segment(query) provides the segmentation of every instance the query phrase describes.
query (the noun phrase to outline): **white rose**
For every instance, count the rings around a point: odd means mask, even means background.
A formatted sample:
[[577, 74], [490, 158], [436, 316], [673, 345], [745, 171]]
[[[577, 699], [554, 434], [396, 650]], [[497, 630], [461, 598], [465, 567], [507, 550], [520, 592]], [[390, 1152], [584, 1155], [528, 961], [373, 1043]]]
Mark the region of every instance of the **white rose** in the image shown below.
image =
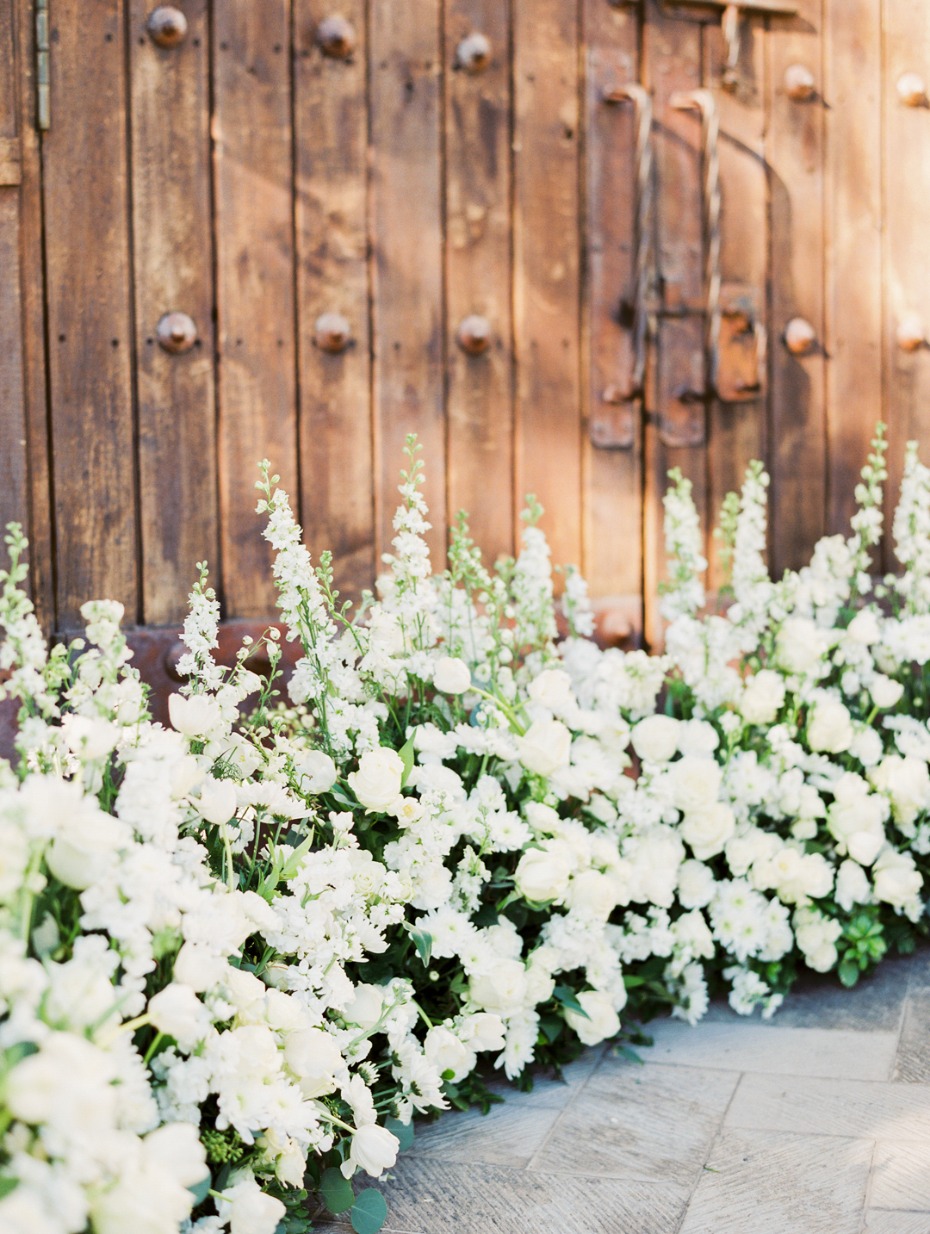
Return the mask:
[[174, 1038], [182, 1050], [189, 1053], [210, 1033], [212, 1026], [209, 1011], [190, 988], [176, 983], [170, 983], [150, 999], [148, 1006], [148, 1014], [151, 1022], [158, 1031]]
[[175, 960], [173, 972], [174, 980], [198, 993], [212, 989], [223, 982], [230, 967], [226, 958], [218, 955], [207, 945], [193, 942], [184, 942]]
[[883, 797], [869, 793], [866, 781], [853, 773], [845, 773], [833, 787], [835, 800], [827, 812], [827, 827], [837, 843], [837, 849], [841, 856], [847, 854], [862, 865], [871, 865], [885, 843], [884, 820], [888, 806]]
[[560, 669], [545, 669], [530, 684], [528, 690], [529, 697], [536, 703], [553, 712], [563, 712], [573, 707], [574, 701], [571, 678], [568, 673]]
[[383, 1011], [383, 997], [384, 991], [378, 986], [363, 983], [356, 986], [353, 997], [343, 1011], [343, 1016], [348, 1023], [354, 1024], [365, 1031], [373, 1029], [380, 1019]]
[[883, 710], [893, 708], [900, 700], [904, 692], [904, 685], [882, 674], [876, 674], [870, 685], [870, 692], [875, 705]]
[[854, 732], [849, 711], [840, 701], [827, 694], [819, 694], [808, 717], [807, 732], [808, 743], [812, 751], [837, 754], [848, 750], [854, 739]]
[[337, 778], [337, 771], [335, 763], [331, 757], [323, 751], [313, 750], [303, 753], [295, 763], [295, 770], [297, 774], [299, 789], [306, 794], [319, 794], [327, 792], [333, 787]]
[[859, 725], [848, 752], [865, 767], [872, 767], [880, 761], [883, 751], [881, 737], [876, 730], [863, 724]]
[[383, 1127], [373, 1123], [358, 1128], [351, 1140], [348, 1160], [342, 1167], [343, 1173], [349, 1176], [355, 1166], [360, 1168], [373, 1177], [378, 1178], [384, 1170], [393, 1166], [396, 1160], [399, 1144], [397, 1137]]
[[179, 1185], [186, 1188], [194, 1186], [201, 1182], [209, 1173], [205, 1152], [194, 1124], [179, 1122], [164, 1125], [149, 1133], [143, 1142], [146, 1159], [157, 1164], [168, 1172]]
[[744, 690], [739, 706], [744, 719], [751, 724], [769, 724], [774, 722], [785, 698], [785, 685], [781, 676], [772, 670], [764, 669], [750, 677]]
[[160, 1170], [147, 1170], [131, 1163], [123, 1165], [115, 1182], [93, 1200], [91, 1205], [92, 1225], [95, 1234], [124, 1234], [129, 1229], [135, 1234], [173, 1234], [192, 1210], [194, 1197], [185, 1187], [173, 1185], [170, 1177]]
[[719, 746], [719, 736], [711, 723], [697, 719], [680, 722], [678, 732], [678, 743], [682, 754], [687, 756], [702, 757], [710, 757]]
[[284, 1046], [284, 1057], [287, 1065], [297, 1078], [303, 1095], [310, 1100], [333, 1092], [336, 1087], [335, 1074], [344, 1069], [345, 1063], [337, 1043], [331, 1035], [318, 1028], [295, 1030], [287, 1035]]
[[837, 873], [835, 898], [840, 907], [849, 913], [855, 904], [864, 904], [870, 901], [870, 887], [868, 878], [862, 867], [850, 858], [842, 862]]
[[688, 814], [684, 817], [680, 826], [681, 835], [690, 846], [695, 857], [702, 862], [723, 851], [725, 845], [735, 833], [735, 818], [733, 810], [725, 803], [716, 802], [710, 805]]
[[709, 904], [713, 898], [716, 887], [714, 875], [710, 867], [694, 859], [687, 859], [680, 867], [678, 873], [678, 898], [683, 908], [690, 910], [702, 908]]
[[436, 689], [443, 693], [454, 695], [460, 695], [466, 692], [471, 686], [471, 673], [467, 664], [459, 658], [444, 656], [438, 660], [435, 668], [433, 682]]
[[782, 625], [776, 640], [776, 653], [779, 664], [792, 673], [819, 678], [823, 675], [825, 665], [824, 660], [829, 644], [826, 634], [811, 621], [805, 618], [790, 618]]
[[576, 998], [583, 1010], [584, 1014], [567, 1007], [564, 1012], [564, 1019], [585, 1046], [594, 1046], [606, 1039], [616, 1036], [620, 1030], [620, 1019], [610, 999], [601, 991], [588, 990], [577, 993]]
[[631, 740], [635, 752], [643, 762], [654, 763], [664, 763], [672, 759], [678, 750], [679, 726], [680, 722], [674, 718], [662, 715], [652, 715], [641, 721], [634, 727]]
[[888, 844], [881, 852], [873, 867], [873, 884], [876, 898], [907, 914], [915, 921], [923, 907], [920, 898], [923, 881], [912, 856], [908, 853], [899, 852]]
[[476, 1056], [474, 1050], [470, 1049], [452, 1032], [443, 1026], [437, 1026], [430, 1029], [424, 1041], [424, 1052], [427, 1059], [442, 1078], [457, 1082], [469, 1074], [476, 1066]]
[[235, 1172], [230, 1178], [216, 1204], [217, 1213], [222, 1220], [229, 1222], [230, 1234], [275, 1234], [278, 1224], [286, 1212], [285, 1204], [266, 1194], [260, 1187], [250, 1170]]
[[505, 1030], [503, 1022], [500, 1016], [489, 1012], [478, 1012], [466, 1017], [462, 1024], [462, 1028], [468, 1034], [468, 1042], [476, 1052], [496, 1051], [504, 1049], [505, 1039]]
[[565, 898], [566, 905], [572, 910], [582, 915], [589, 916], [602, 921], [606, 921], [618, 903], [616, 882], [607, 875], [595, 870], [587, 870], [571, 878]]
[[569, 763], [571, 749], [571, 732], [561, 721], [541, 719], [535, 721], [524, 735], [517, 739], [518, 756], [523, 765], [530, 771], [538, 775], [547, 776]]
[[713, 759], [686, 756], [669, 767], [667, 774], [667, 782], [671, 790], [672, 799], [676, 807], [683, 812], [698, 811], [711, 807], [717, 800], [722, 780], [722, 770]]
[[99, 810], [89, 802], [82, 802], [68, 819], [62, 820], [61, 829], [46, 852], [46, 862], [53, 876], [65, 885], [78, 890], [85, 890], [100, 879], [105, 859], [131, 842], [132, 832], [125, 822]]
[[49, 1124], [67, 1134], [93, 1134], [111, 1129], [115, 1122], [115, 1090], [112, 1086], [113, 1074], [105, 1055], [88, 1041], [72, 1033], [52, 1032], [43, 1042], [38, 1052], [27, 1057], [12, 1067], [5, 1079], [4, 1104], [15, 1118], [32, 1125]]
[[168, 701], [170, 722], [176, 731], [189, 738], [204, 738], [209, 736], [224, 724], [221, 706], [213, 697], [205, 694], [198, 694], [187, 697], [181, 694], [175, 693], [170, 696]]
[[514, 876], [515, 886], [522, 896], [533, 903], [541, 904], [560, 900], [565, 894], [574, 866], [568, 845], [554, 841], [539, 849], [529, 849], [522, 855]]
[[235, 815], [237, 807], [237, 796], [235, 784], [230, 780], [216, 780], [208, 777], [201, 786], [199, 799], [196, 804], [202, 817], [208, 822], [218, 826], [228, 822]]
[[472, 1002], [486, 1010], [506, 1016], [522, 1010], [526, 999], [527, 983], [525, 968], [519, 960], [503, 958], [497, 959], [470, 977], [469, 995]]
[[379, 747], [361, 754], [358, 772], [349, 774], [348, 783], [359, 802], [365, 807], [366, 813], [385, 813], [401, 794], [404, 766], [403, 761], [396, 751], [385, 747]]

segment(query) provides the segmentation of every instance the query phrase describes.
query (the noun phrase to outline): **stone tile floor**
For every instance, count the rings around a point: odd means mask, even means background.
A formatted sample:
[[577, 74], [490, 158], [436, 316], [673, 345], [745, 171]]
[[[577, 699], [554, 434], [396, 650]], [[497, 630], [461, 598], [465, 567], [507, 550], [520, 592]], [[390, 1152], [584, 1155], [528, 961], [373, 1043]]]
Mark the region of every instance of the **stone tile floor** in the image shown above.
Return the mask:
[[[722, 1004], [694, 1029], [670, 1019], [647, 1026], [655, 1045], [640, 1050], [641, 1064], [604, 1049], [591, 1050], [567, 1070], [564, 1083], [542, 1076], [529, 1094], [512, 1093], [487, 1115], [451, 1113], [418, 1129], [416, 1143], [383, 1184], [391, 1234], [930, 1234], [930, 951], [889, 962], [852, 992], [825, 981], [808, 983], [768, 1024], [735, 1016]], [[322, 1227], [330, 1234], [347, 1234], [339, 1223]]]

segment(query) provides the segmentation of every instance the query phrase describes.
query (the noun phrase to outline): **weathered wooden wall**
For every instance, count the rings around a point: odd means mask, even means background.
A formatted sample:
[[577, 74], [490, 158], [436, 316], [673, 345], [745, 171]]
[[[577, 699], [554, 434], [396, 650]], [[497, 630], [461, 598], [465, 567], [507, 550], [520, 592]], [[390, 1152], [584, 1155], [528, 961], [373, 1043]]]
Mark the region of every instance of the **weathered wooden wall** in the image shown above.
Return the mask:
[[[337, 0], [177, 0], [188, 30], [176, 47], [159, 47], [146, 29], [153, 5], [142, 0], [50, 0], [51, 128], [36, 131], [35, 0], [0, 2], [0, 451], [0, 519], [20, 518], [31, 528], [36, 604], [50, 629], [74, 626], [81, 601], [101, 593], [120, 599], [137, 625], [178, 625], [196, 561], [208, 558], [230, 618], [265, 618], [273, 609], [270, 575], [254, 509], [255, 461], [267, 454], [294, 495], [312, 549], [334, 548], [340, 584], [352, 592], [368, 584], [387, 545], [403, 435], [415, 430], [424, 446], [437, 555], [457, 508], [469, 508], [476, 536], [491, 556], [511, 549], [523, 493], [539, 494], [556, 558], [580, 562], [594, 590], [652, 633], [662, 558], [660, 500], [668, 467], [681, 466], [709, 514], [755, 455], [771, 467], [774, 565], [797, 564], [822, 532], [845, 526], [857, 469], [877, 418], [889, 421], [895, 473], [908, 436], [926, 437], [930, 414], [930, 348], [902, 349], [898, 333], [930, 325], [930, 106], [898, 91], [903, 74], [930, 72], [930, 7], [922, 0], [795, 0], [796, 16], [744, 13], [733, 90], [721, 88], [727, 57], [719, 3], [702, 7], [665, 0]], [[699, 113], [675, 107], [677, 94], [708, 87], [719, 107], [724, 351], [714, 394], [705, 350], [706, 158]], [[645, 243], [656, 259], [645, 302], [649, 342], [641, 388], [635, 388], [637, 248]], [[652, 98], [652, 178], [638, 181], [636, 106], [617, 94], [639, 83]], [[159, 345], [157, 325], [166, 312], [186, 312], [197, 326], [194, 346], [174, 353]], [[337, 14], [351, 26], [347, 56], [324, 55], [319, 36]], [[475, 355], [461, 345], [462, 322], [485, 319], [488, 346]], [[812, 345], [793, 355], [782, 338], [793, 318], [810, 323]], [[790, 97], [801, 68], [810, 75], [809, 98]], [[346, 320], [346, 346], [327, 351], [340, 326]], [[752, 353], [758, 342], [762, 364], [753, 390]], [[642, 214], [644, 183], [656, 208]]]

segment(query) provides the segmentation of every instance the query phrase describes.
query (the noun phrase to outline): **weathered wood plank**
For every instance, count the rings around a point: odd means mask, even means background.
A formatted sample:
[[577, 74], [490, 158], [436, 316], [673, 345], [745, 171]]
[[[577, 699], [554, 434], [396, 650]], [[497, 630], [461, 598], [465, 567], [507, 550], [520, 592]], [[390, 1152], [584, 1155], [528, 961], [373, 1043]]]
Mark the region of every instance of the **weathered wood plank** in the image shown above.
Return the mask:
[[[0, 268], [4, 273], [0, 283], [0, 465], [0, 533], [11, 520], [29, 528], [26, 473], [27, 451], [22, 337], [23, 319], [20, 254], [20, 195], [16, 182], [0, 186]], [[19, 112], [17, 92], [14, 16], [12, 0], [0, 0], [0, 55], [11, 71], [0, 78], [0, 142], [18, 151]], [[5, 554], [0, 548], [0, 558], [5, 562]]]
[[289, 0], [224, 0], [213, 6], [214, 117], [219, 375], [219, 438], [221, 547], [226, 607], [228, 616], [265, 616], [273, 610], [274, 592], [267, 549], [254, 514], [256, 462], [267, 455], [292, 495], [297, 494], [297, 476], [291, 82], [290, 64], [291, 32]]
[[375, 434], [380, 463], [376, 483], [376, 523], [381, 551], [389, 547], [405, 435], [416, 431], [423, 450], [427, 481], [424, 491], [430, 508], [430, 545], [436, 567], [443, 563], [446, 532], [444, 357], [441, 121], [442, 115], [440, 8], [438, 0], [396, 0], [372, 4], [370, 21], [372, 184], [374, 371], [373, 375]]
[[[513, 551], [513, 440], [510, 216], [510, 97], [509, 82], [510, 0], [448, 0], [445, 16], [446, 283], [447, 297], [448, 514], [451, 520], [459, 509], [468, 510], [472, 534], [489, 560]], [[471, 316], [484, 317], [490, 328], [490, 344], [477, 355], [464, 350], [455, 337], [462, 323]]]
[[828, 530], [845, 532], [855, 508], [855, 481], [882, 410], [881, 93], [881, 0], [825, 0], [825, 53], [827, 228], [828, 289], [826, 323], [828, 435]]
[[[655, 135], [657, 175], [661, 189], [658, 207], [658, 255], [663, 301], [659, 333], [655, 387], [646, 403], [649, 416], [645, 436], [644, 589], [646, 639], [653, 645], [660, 645], [662, 625], [658, 610], [658, 587], [665, 570], [661, 504], [669, 469], [677, 466], [692, 481], [694, 500], [701, 515], [706, 518], [706, 406], [681, 393], [694, 390], [698, 398], [705, 385], [701, 157], [701, 126], [697, 115], [671, 107], [672, 95], [701, 87], [701, 25], [663, 9], [655, 0], [649, 0], [643, 34], [645, 82], [653, 89], [657, 125]], [[694, 444], [668, 444], [689, 441]]]
[[53, 5], [50, 11], [55, 67], [51, 82], [52, 127], [43, 138], [50, 388], [57, 560], [58, 620], [63, 627], [75, 625], [82, 602], [105, 595], [124, 603], [128, 620], [136, 619], [138, 608], [138, 556], [133, 428], [132, 349], [129, 231], [126, 64], [122, 5], [116, 0], [88, 0], [80, 5]]
[[[583, 34], [586, 47], [585, 114], [586, 185], [585, 192], [587, 269], [583, 335], [584, 363], [584, 403], [589, 431], [584, 446], [584, 570], [594, 595], [618, 597], [636, 616], [641, 604], [642, 576], [642, 394], [627, 399], [636, 363], [633, 312], [635, 308], [634, 242], [636, 234], [636, 116], [633, 102], [605, 103], [604, 93], [639, 81], [638, 18], [634, 9], [613, 7], [596, 0], [585, 0]], [[630, 431], [627, 448], [599, 449], [596, 427], [606, 412], [616, 428]]]
[[[185, 5], [188, 33], [179, 46], [160, 48], [145, 31], [151, 6], [147, 0], [131, 0], [130, 23], [134, 276], [138, 390], [139, 470], [142, 559], [142, 618], [146, 623], [163, 624], [183, 619], [197, 561], [208, 559], [215, 584], [220, 586], [217, 512], [212, 240], [210, 168], [208, 0], [191, 0]], [[157, 325], [164, 314], [180, 311], [192, 317], [198, 332], [193, 348], [175, 355], [158, 345]]]
[[[799, 15], [795, 20], [773, 22], [767, 37], [767, 156], [769, 164], [771, 248], [770, 309], [772, 332], [770, 351], [771, 392], [770, 397], [771, 436], [769, 449], [772, 566], [777, 575], [787, 568], [799, 568], [809, 557], [814, 543], [825, 531], [826, 432], [825, 315], [824, 112], [822, 69], [823, 27], [822, 0], [799, 0]], [[810, 322], [819, 344], [808, 355], [793, 355], [784, 344], [784, 329], [794, 317]], [[810, 97], [792, 97], [792, 79], [800, 94], [804, 70], [809, 76]]]
[[[755, 308], [745, 336], [767, 337], [768, 191], [764, 145], [765, 123], [765, 25], [760, 17], [748, 17], [740, 22], [740, 54], [733, 91], [718, 89], [726, 66], [726, 43], [718, 25], [709, 25], [704, 36], [705, 81], [713, 88], [718, 101], [720, 125], [719, 157], [722, 198], [721, 237], [721, 276], [728, 293], [723, 296], [725, 312], [738, 297]], [[711, 514], [718, 512], [727, 493], [740, 487], [748, 461], [766, 456], [765, 373], [738, 374], [737, 380], [760, 380], [757, 393], [743, 401], [715, 399], [709, 407], [708, 473], [708, 503]], [[752, 370], [752, 338], [743, 339], [729, 317], [722, 330], [718, 394], [738, 394], [727, 379], [730, 359], [742, 360], [741, 348], [748, 352], [746, 369]], [[715, 538], [709, 540], [710, 586], [715, 588], [722, 582]], [[765, 342], [761, 342], [761, 356], [764, 364]]]
[[[907, 106], [899, 94], [898, 83], [906, 73], [928, 77], [923, 49], [930, 45], [930, 8], [919, 0], [895, 0], [885, 6], [883, 26], [884, 42], [883, 106], [884, 110], [884, 221], [885, 255], [884, 278], [884, 348], [886, 377], [885, 414], [889, 427], [889, 481], [886, 503], [890, 520], [898, 497], [905, 443], [912, 438], [922, 442], [924, 456], [930, 425], [930, 349], [925, 342], [911, 350], [905, 349], [922, 334], [930, 333], [930, 229], [926, 226], [925, 204], [930, 198], [930, 110], [925, 106]], [[892, 568], [895, 560], [889, 550], [886, 566]]]
[[[367, 209], [368, 114], [366, 76], [366, 7], [363, 0], [341, 5], [341, 15], [350, 25], [354, 50], [344, 57], [324, 54], [320, 44], [331, 9], [321, 0], [300, 0], [295, 9], [295, 80], [296, 212], [300, 386], [300, 447], [303, 521], [308, 542], [316, 557], [324, 548], [333, 550], [336, 586], [347, 595], [371, 586], [376, 572], [375, 557]], [[326, 314], [339, 314], [349, 326], [350, 337], [344, 350], [332, 352], [320, 345], [316, 322]]]
[[518, 4], [514, 7], [514, 81], [516, 128], [514, 177], [514, 318], [516, 367], [515, 449], [518, 502], [528, 490], [536, 493], [548, 513], [545, 523], [555, 562], [581, 561], [581, 462], [579, 221], [580, 193], [577, 0], [538, 0], [534, 5]]
[[37, 112], [33, 36], [33, 13], [31, 0], [15, 0], [16, 78], [19, 84], [19, 138], [21, 170], [20, 260], [23, 331], [22, 335], [24, 422], [27, 438], [30, 565], [30, 587], [38, 618], [46, 631], [55, 627], [55, 596], [47, 400], [43, 256], [41, 157], [35, 121]]

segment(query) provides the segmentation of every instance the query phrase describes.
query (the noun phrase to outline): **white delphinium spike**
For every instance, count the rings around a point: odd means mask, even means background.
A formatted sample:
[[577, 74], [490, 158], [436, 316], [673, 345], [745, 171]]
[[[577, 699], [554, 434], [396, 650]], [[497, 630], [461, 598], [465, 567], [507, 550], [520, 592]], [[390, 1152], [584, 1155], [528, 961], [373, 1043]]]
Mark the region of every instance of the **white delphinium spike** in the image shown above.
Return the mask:
[[592, 638], [595, 632], [595, 619], [589, 596], [587, 581], [577, 568], [569, 566], [564, 568], [565, 590], [562, 599], [562, 610], [567, 621], [571, 635], [576, 638]]
[[8, 570], [0, 570], [0, 635], [0, 671], [10, 671], [7, 679], [0, 683], [0, 698], [15, 698], [23, 702], [31, 713], [50, 718], [59, 714], [54, 692], [46, 680], [46, 670], [49, 664], [49, 651], [31, 601], [21, 586], [28, 576], [28, 568], [23, 558], [28, 545], [20, 524], [9, 523], [4, 539], [10, 563]]
[[872, 587], [870, 572], [872, 561], [872, 549], [880, 543], [883, 529], [883, 487], [888, 475], [885, 457], [888, 445], [885, 435], [885, 425], [880, 422], [877, 426], [871, 445], [871, 451], [855, 490], [857, 510], [851, 521], [853, 535], [847, 540], [851, 556], [850, 569], [851, 588], [860, 595], [866, 595]]
[[670, 485], [663, 499], [665, 545], [670, 579], [663, 585], [662, 614], [669, 621], [694, 614], [705, 604], [705, 592], [701, 577], [707, 568], [707, 561], [703, 553], [703, 539], [699, 516], [692, 497], [692, 483], [676, 468], [669, 473]]
[[220, 617], [220, 605], [214, 589], [208, 585], [208, 571], [206, 562], [199, 562], [197, 568], [199, 576], [189, 595], [189, 609], [184, 621], [181, 639], [187, 650], [179, 659], [177, 667], [178, 675], [189, 679], [182, 689], [183, 693], [189, 694], [216, 690], [222, 685], [224, 678], [223, 670], [216, 662], [212, 653], [218, 646], [218, 629]]
[[557, 631], [554, 606], [554, 593], [550, 549], [545, 535], [537, 524], [544, 510], [533, 495], [528, 495], [526, 508], [521, 516], [525, 524], [521, 537], [521, 549], [514, 565], [510, 586], [515, 620], [514, 640], [517, 648], [528, 648], [540, 653], [545, 657], [553, 654], [553, 646]]
[[770, 482], [761, 462], [753, 461], [747, 469], [741, 493], [733, 543], [732, 564], [732, 584], [734, 603], [728, 614], [732, 622], [742, 627], [750, 645], [754, 645], [755, 638], [767, 622], [772, 586], [765, 557], [767, 524], [767, 490]]
[[893, 532], [896, 556], [905, 571], [895, 582], [897, 592], [903, 599], [908, 613], [923, 614], [930, 612], [930, 470], [918, 459], [918, 442], [912, 441], [907, 444], [900, 496], [893, 520]]

